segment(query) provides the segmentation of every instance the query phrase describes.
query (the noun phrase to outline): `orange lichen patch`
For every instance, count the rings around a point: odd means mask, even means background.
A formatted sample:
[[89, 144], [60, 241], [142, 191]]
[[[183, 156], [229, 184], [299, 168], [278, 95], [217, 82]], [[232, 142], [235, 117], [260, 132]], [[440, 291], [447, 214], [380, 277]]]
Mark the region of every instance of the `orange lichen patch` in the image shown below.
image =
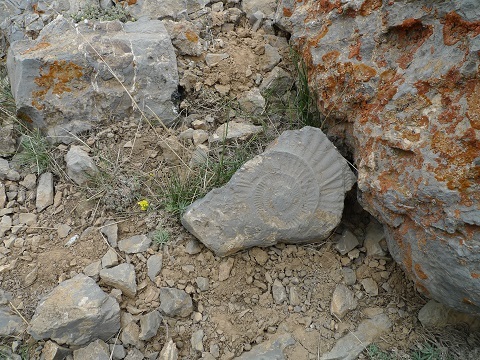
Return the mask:
[[359, 61], [363, 60], [362, 59], [361, 55], [360, 57], [361, 43], [361, 39], [362, 38], [358, 37], [356, 43], [349, 46], [349, 53], [348, 58], [350, 59], [354, 57]]
[[188, 41], [196, 43], [199, 39], [199, 37], [195, 32], [188, 30], [185, 32], [185, 36]]
[[32, 7], [33, 12], [40, 15], [45, 13], [43, 12], [45, 11], [39, 10], [38, 9], [38, 4], [33, 4]]
[[472, 272], [471, 275], [472, 278], [476, 279], [480, 278], [480, 274]]
[[385, 172], [381, 173], [378, 177], [378, 179], [380, 183], [381, 192], [385, 192], [389, 190], [390, 189], [397, 189], [398, 186], [400, 182], [399, 181], [399, 174], [395, 171], [396, 172], [391, 171], [393, 172]]
[[23, 52], [22, 51], [22, 56], [23, 55], [39, 50], [44, 49], [50, 46], [51, 44], [47, 42], [41, 42], [31, 48], [28, 49]]
[[355, 64], [353, 67], [353, 74], [356, 80], [362, 81], [365, 82], [369, 80], [377, 74], [376, 70], [373, 68], [363, 64]]
[[291, 17], [293, 13], [292, 10], [286, 7], [283, 7], [283, 15], [286, 17]]
[[327, 34], [329, 30], [327, 25], [323, 25], [321, 29], [317, 35], [315, 36], [314, 36], [308, 40], [308, 46], [309, 48], [316, 47], [322, 38]]
[[364, 16], [368, 16], [369, 15], [375, 10], [381, 7], [382, 5], [382, 0], [365, 0], [361, 6], [359, 11], [360, 15]]
[[322, 60], [325, 64], [325, 66], [330, 66], [334, 65], [334, 64], [340, 55], [340, 52], [336, 50], [324, 54], [322, 57]]
[[70, 82], [81, 77], [83, 75], [82, 68], [74, 63], [63, 60], [59, 61], [54, 61], [49, 67], [48, 72], [44, 73], [42, 68], [40, 72], [42, 74], [33, 81], [42, 89], [33, 93], [32, 106], [36, 99], [44, 99], [45, 95], [50, 91], [56, 95], [60, 95], [66, 92], [71, 92]]
[[471, 81], [467, 84], [467, 98], [468, 110], [466, 113], [467, 118], [468, 118], [473, 129], [480, 130], [480, 82], [477, 80]]
[[417, 262], [414, 266], [415, 271], [417, 275], [420, 279], [424, 280], [428, 279], [428, 277], [426, 273], [423, 270], [420, 264], [418, 263]]
[[341, 6], [342, 8], [341, 0], [319, 0], [321, 1], [316, 1], [312, 4], [306, 17], [305, 22], [308, 22], [312, 20], [317, 19], [320, 15], [328, 13], [336, 9], [340, 14], [342, 11]]
[[44, 109], [45, 107], [44, 105], [39, 103], [37, 100], [33, 99], [32, 102], [32, 106], [34, 106], [37, 110], [41, 110], [40, 111]]
[[420, 282], [416, 282], [415, 284], [416, 290], [420, 292], [429, 297], [430, 293], [426, 287], [422, 284]]
[[400, 27], [400, 33], [404, 31], [406, 32], [400, 36], [401, 41], [407, 41], [408, 43], [404, 43], [405, 51], [401, 57], [397, 59], [397, 62], [402, 69], [406, 69], [408, 65], [412, 60], [414, 55], [418, 49], [433, 33], [433, 26], [423, 26], [420, 20], [413, 19], [409, 19], [404, 21]]
[[443, 23], [443, 34], [444, 44], [450, 46], [455, 44], [459, 41], [467, 36], [475, 37], [480, 34], [480, 21], [474, 21], [472, 22], [463, 20], [461, 16], [454, 11], [453, 11], [446, 14]]

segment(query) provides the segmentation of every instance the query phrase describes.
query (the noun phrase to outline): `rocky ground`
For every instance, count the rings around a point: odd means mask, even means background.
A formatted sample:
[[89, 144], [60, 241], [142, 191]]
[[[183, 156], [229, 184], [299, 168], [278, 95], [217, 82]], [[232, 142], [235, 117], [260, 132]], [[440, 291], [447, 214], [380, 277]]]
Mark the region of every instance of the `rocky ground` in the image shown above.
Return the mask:
[[[457, 326], [435, 331], [425, 328], [418, 319], [419, 311], [428, 301], [416, 292], [413, 284], [388, 254], [381, 226], [355, 202], [355, 188], [347, 198], [343, 220], [333, 234], [322, 243], [299, 246], [279, 244], [268, 248], [253, 248], [226, 258], [218, 258], [183, 228], [175, 215], [168, 212], [162, 202], [169, 176], [181, 167], [194, 167], [197, 157], [224, 148], [216, 143], [215, 133], [222, 125], [238, 123], [240, 133], [227, 144], [230, 152], [260, 131], [265, 134], [254, 137], [257, 153], [283, 130], [298, 126], [294, 100], [298, 88], [290, 87], [297, 75], [290, 60], [288, 43], [283, 34], [268, 27], [258, 29], [255, 22], [226, 21], [214, 16], [218, 22], [206, 54], [194, 59], [195, 49], [181, 47], [188, 43], [173, 35], [183, 95], [177, 127], [167, 130], [157, 122], [134, 117], [125, 123], [106, 118], [102, 126], [76, 137], [70, 145], [61, 144], [49, 150], [55, 165], [40, 174], [33, 168], [17, 166], [14, 158], [0, 159], [0, 287], [1, 323], [6, 347], [0, 347], [0, 356], [18, 358], [23, 351], [34, 359], [58, 359], [62, 350], [71, 359], [109, 359], [174, 359], [177, 351], [179, 359], [334, 359], [374, 358], [374, 353], [362, 350], [371, 343], [399, 358], [410, 359], [411, 350], [429, 343], [457, 358], [478, 358], [479, 340], [475, 333]], [[67, 307], [83, 289], [103, 295], [88, 277], [94, 280], [104, 292], [118, 301], [121, 330], [107, 339], [96, 341], [85, 347], [84, 333], [77, 331], [68, 341], [63, 338], [62, 328], [48, 315], [52, 308]], [[444, 319], [444, 324], [466, 320], [441, 308], [421, 317], [423, 324]], [[27, 324], [29, 333], [72, 345], [61, 349], [51, 340], [35, 341], [25, 330]], [[269, 91], [269, 82], [276, 81], [275, 93], [261, 95], [256, 86]], [[178, 22], [166, 26], [174, 34]], [[148, 200], [148, 208], [137, 204], [142, 200]], [[99, 323], [92, 336], [103, 331]], [[229, 9], [229, 16], [234, 18], [238, 12]], [[72, 307], [67, 317], [77, 316]], [[83, 314], [80, 318], [84, 320], [93, 314]]]

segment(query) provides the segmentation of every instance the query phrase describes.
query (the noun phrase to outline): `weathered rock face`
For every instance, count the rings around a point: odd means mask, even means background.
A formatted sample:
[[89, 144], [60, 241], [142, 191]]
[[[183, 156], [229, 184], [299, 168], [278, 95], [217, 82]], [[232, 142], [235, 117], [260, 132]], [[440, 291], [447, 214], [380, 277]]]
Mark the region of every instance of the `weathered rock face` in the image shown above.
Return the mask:
[[161, 21], [146, 19], [123, 24], [117, 21], [73, 24], [61, 16], [46, 26], [35, 41], [28, 40], [18, 41], [11, 45], [7, 60], [8, 71], [13, 94], [15, 98], [19, 117], [46, 131], [51, 136], [66, 142], [71, 141], [71, 136], [68, 132], [78, 133], [89, 129], [92, 123], [105, 118], [107, 114], [118, 119], [123, 119], [131, 115], [136, 108], [132, 99], [148, 117], [153, 117], [152, 111], [167, 125], [171, 124], [176, 115], [176, 109], [171, 97], [177, 89], [178, 79], [175, 54], [168, 34]]
[[265, 247], [279, 242], [294, 243], [306, 243], [325, 239], [338, 224], [341, 219], [345, 194], [355, 182], [355, 178], [344, 158], [337, 151], [321, 130], [309, 126], [297, 131], [286, 131], [262, 154], [244, 164], [226, 185], [219, 189], [215, 189], [189, 207], [182, 218], [182, 224], [195, 236], [218, 255], [225, 256], [240, 250], [256, 246]]
[[353, 151], [359, 174], [359, 198], [364, 207], [384, 224], [391, 253], [415, 281], [418, 289], [433, 298], [459, 310], [480, 314], [480, 85], [479, 77], [480, 23], [480, 8], [476, 0], [446, 1], [400, 1], [390, 2], [378, 0], [354, 1], [310, 1], [296, 2], [284, 0], [281, 23], [293, 31], [292, 38], [298, 45], [309, 70], [310, 84], [317, 90], [319, 107], [326, 115], [330, 133], [342, 136]]

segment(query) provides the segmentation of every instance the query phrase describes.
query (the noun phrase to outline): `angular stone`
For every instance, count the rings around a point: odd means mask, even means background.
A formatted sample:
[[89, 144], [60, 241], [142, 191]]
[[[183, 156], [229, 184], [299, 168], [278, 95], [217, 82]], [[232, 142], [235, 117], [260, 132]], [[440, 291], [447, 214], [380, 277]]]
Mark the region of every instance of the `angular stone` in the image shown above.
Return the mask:
[[243, 110], [251, 114], [259, 115], [264, 111], [266, 104], [265, 98], [262, 95], [259, 88], [254, 88], [249, 91], [243, 96], [238, 99], [239, 103]]
[[136, 294], [136, 278], [135, 269], [132, 264], [123, 263], [119, 265], [111, 268], [106, 269], [102, 269], [99, 274], [102, 281], [106, 284], [116, 288], [122, 291], [125, 295], [133, 298]]
[[161, 324], [163, 319], [161, 315], [158, 311], [154, 310], [154, 311], [148, 313], [140, 317], [140, 323], [141, 331], [139, 336], [140, 340], [148, 340], [155, 336]]
[[178, 351], [176, 346], [172, 339], [170, 339], [164, 346], [159, 356], [158, 360], [178, 360]]
[[287, 347], [295, 344], [295, 341], [292, 335], [288, 333], [276, 336], [271, 339], [253, 347], [249, 352], [245, 352], [240, 356], [235, 358], [235, 360], [257, 360], [261, 359], [272, 360], [284, 360], [286, 359], [284, 351]]
[[228, 124], [224, 124], [220, 125], [216, 131], [211, 136], [209, 140], [210, 143], [215, 143], [222, 142], [225, 140], [231, 140], [236, 139], [245, 140], [256, 134], [263, 132], [263, 127], [253, 125], [248, 123], [244, 123], [233, 121], [228, 122]]
[[57, 233], [58, 237], [62, 239], [66, 237], [67, 237], [71, 230], [71, 227], [67, 224], [61, 224], [57, 226]]
[[136, 235], [118, 242], [118, 247], [120, 250], [129, 254], [143, 252], [147, 250], [152, 242], [150, 238], [143, 234], [141, 235]]
[[272, 287], [272, 295], [274, 300], [276, 304], [280, 304], [284, 303], [287, 299], [287, 295], [285, 287], [284, 287], [279, 279], [275, 279], [273, 284]]
[[185, 291], [174, 288], [161, 287], [160, 290], [160, 299], [161, 303], [159, 309], [163, 313], [168, 316], [173, 317], [177, 316], [182, 317], [186, 317], [190, 315], [193, 311], [193, 306], [191, 297]]
[[177, 50], [179, 55], [199, 56], [203, 53], [203, 49], [204, 41], [200, 36], [197, 29], [191, 21], [182, 20], [177, 22], [169, 20], [163, 20], [164, 23], [167, 29], [172, 41], [172, 43]]
[[68, 355], [72, 354], [72, 350], [68, 348], [64, 347], [61, 346], [52, 341], [47, 341], [44, 346], [42, 351], [42, 355], [45, 360], [64, 360]]
[[79, 274], [73, 278], [63, 282], [54, 289], [38, 306], [27, 330], [36, 340], [49, 338], [60, 344], [77, 345], [83, 345], [97, 338], [105, 340], [116, 334], [120, 327], [120, 309], [118, 303], [102, 291], [95, 281], [83, 274]]
[[242, 7], [243, 11], [247, 14], [247, 17], [249, 17], [256, 12], [260, 11], [265, 14], [265, 16], [272, 18], [275, 12], [277, 6], [275, 0], [242, 0]]
[[201, 252], [201, 248], [200, 245], [197, 240], [193, 239], [191, 239], [186, 243], [185, 247], [185, 251], [186, 253], [191, 255], [195, 255]]
[[207, 66], [211, 67], [216, 65], [220, 62], [228, 58], [229, 58], [229, 54], [225, 53], [218, 54], [208, 53], [205, 57], [205, 61], [207, 65]]
[[355, 284], [357, 279], [355, 271], [350, 268], [346, 267], [344, 267], [342, 268], [342, 272], [344, 279], [345, 285], [351, 286]]
[[5, 215], [1, 217], [0, 224], [0, 238], [3, 238], [6, 232], [11, 229], [12, 225], [12, 221], [11, 216]]
[[278, 64], [279, 64], [282, 59], [282, 58], [277, 49], [269, 44], [265, 44], [265, 52], [261, 59], [262, 69], [262, 70], [267, 71], [271, 71]]
[[73, 352], [73, 360], [91, 360], [93, 359], [98, 360], [109, 360], [110, 358], [109, 348], [107, 344], [103, 341], [98, 339], [89, 344], [89, 345], [83, 348], [78, 349]]
[[355, 178], [346, 161], [337, 151], [321, 130], [309, 126], [299, 130], [284, 132], [264, 153], [245, 163], [225, 186], [213, 190], [203, 198], [189, 206], [182, 218], [182, 225], [196, 237], [219, 256], [229, 255], [237, 251], [255, 246], [263, 247], [272, 245], [280, 241], [295, 244], [300, 244], [319, 241], [328, 237], [341, 220], [345, 194], [354, 184]]
[[290, 74], [281, 68], [282, 67], [277, 66], [264, 78], [259, 88], [262, 93], [269, 92], [274, 94], [280, 96], [284, 95], [287, 91], [291, 89], [293, 85], [293, 80]]
[[12, 314], [8, 307], [0, 306], [0, 337], [4, 337], [17, 336], [21, 335], [24, 331], [26, 327], [25, 323], [22, 320], [18, 315]]
[[117, 247], [118, 231], [118, 225], [113, 220], [109, 220], [105, 222], [105, 224], [100, 228], [101, 233], [107, 237], [107, 240], [110, 246], [115, 247]]
[[[79, 23], [74, 26], [66, 17], [59, 16], [43, 28], [36, 40], [17, 41], [11, 44], [7, 60], [8, 72], [18, 113], [43, 130], [56, 141], [71, 142], [74, 134], [91, 129], [94, 123], [104, 119], [105, 109], [109, 109], [110, 115], [118, 119], [125, 119], [134, 114], [137, 106], [149, 116], [153, 116], [152, 112], [166, 124], [170, 125], [177, 117], [176, 107], [171, 96], [177, 91], [178, 77], [175, 53], [169, 36], [162, 22], [158, 20], [150, 20], [148, 16], [133, 22], [122, 23], [115, 21]], [[109, 66], [117, 76], [112, 75]], [[132, 105], [132, 97], [137, 105]], [[89, 44], [95, 44], [95, 49]], [[128, 88], [128, 95], [124, 87]]]
[[28, 226], [31, 226], [36, 224], [37, 220], [37, 214], [29, 213], [21, 213], [19, 214], [18, 223], [20, 224], [24, 224]]
[[144, 360], [144, 355], [139, 349], [135, 348], [131, 348], [130, 350], [129, 348], [127, 355], [124, 360]]
[[101, 261], [102, 260], [98, 260], [88, 265], [84, 268], [83, 272], [85, 275], [90, 277], [96, 281], [99, 279], [99, 274], [102, 268]]
[[378, 286], [376, 282], [371, 278], [366, 278], [361, 281], [361, 283], [366, 293], [371, 296], [377, 296], [379, 292]]
[[102, 261], [102, 268], [109, 268], [118, 265], [118, 257], [116, 252], [113, 248], [109, 248], [107, 252], [102, 258], [101, 263]]
[[388, 331], [393, 326], [387, 315], [381, 314], [369, 319], [365, 320], [361, 322], [358, 328], [355, 332], [351, 332], [339, 339], [331, 351], [326, 354], [322, 355], [321, 360], [355, 360], [362, 351], [376, 339]]
[[108, 347], [110, 348], [110, 352], [112, 355], [112, 359], [115, 360], [120, 360], [125, 358], [126, 354], [125, 349], [122, 345], [116, 344], [114, 345], [112, 344]]
[[25, 179], [20, 182], [20, 185], [24, 186], [25, 188], [29, 190], [33, 190], [34, 189], [36, 185], [37, 177], [36, 175], [32, 173], [33, 174], [28, 174], [23, 178]]
[[160, 18], [171, 17], [176, 20], [180, 20], [188, 15], [204, 9], [206, 4], [211, 2], [208, 0], [188, 0], [184, 1], [172, 0], [143, 0], [145, 1], [129, 2], [132, 4], [126, 7], [130, 14], [137, 19], [141, 17], [156, 18]]
[[352, 250], [357, 246], [359, 245], [358, 239], [357, 238], [351, 231], [347, 230], [345, 230], [340, 238], [338, 242], [335, 246], [336, 250], [342, 255], [346, 254]]
[[[278, 8], [287, 15], [293, 26], [291, 33], [297, 43], [304, 44], [299, 53], [307, 55], [309, 83], [318, 93], [317, 103], [320, 111], [329, 118], [326, 125], [339, 142], [353, 154], [358, 172], [358, 197], [362, 206], [384, 226], [388, 248], [393, 258], [400, 263], [422, 293], [459, 311], [480, 315], [480, 286], [478, 266], [480, 262], [480, 198], [479, 105], [477, 100], [480, 94], [479, 37], [474, 29], [480, 19], [480, 9], [474, 0], [443, 1], [439, 2], [401, 0], [388, 3], [347, 1], [341, 15], [334, 5], [309, 21], [310, 14], [316, 11], [317, 2], [292, 6], [292, 1], [283, 0]], [[353, 34], [349, 28], [353, 21], [359, 24]], [[330, 20], [328, 30], [317, 25]], [[346, 122], [351, 125], [349, 131], [344, 128]], [[425, 13], [425, 5], [432, 9]]]
[[121, 340], [123, 345], [128, 346], [126, 345], [131, 345], [135, 347], [139, 347], [143, 346], [139, 338], [140, 332], [140, 327], [134, 322], [129, 322], [125, 327], [124, 325], [122, 332], [120, 336], [120, 340]]
[[358, 303], [352, 291], [348, 289], [344, 284], [338, 284], [335, 289], [332, 298], [330, 310], [332, 314], [336, 316], [338, 319], [342, 319], [348, 311], [356, 309]]
[[81, 185], [91, 179], [94, 175], [98, 173], [98, 169], [93, 160], [88, 154], [81, 146], [72, 145], [70, 149], [65, 156], [66, 168], [66, 173], [76, 184]]
[[5, 186], [2, 181], [1, 183], [0, 181], [0, 209], [3, 209], [5, 206], [7, 199], [6, 195]]
[[54, 196], [53, 178], [53, 174], [49, 172], [41, 174], [38, 183], [36, 198], [36, 203], [37, 213], [42, 211], [49, 206], [53, 204]]
[[208, 291], [210, 287], [209, 284], [209, 279], [204, 277], [197, 277], [195, 280], [196, 283], [200, 291]]
[[231, 270], [232, 270], [234, 263], [234, 258], [231, 257], [226, 260], [222, 262], [219, 266], [219, 281], [224, 281], [229, 278]]
[[147, 261], [147, 272], [148, 276], [152, 282], [155, 282], [155, 279], [160, 272], [162, 268], [163, 262], [163, 255], [161, 254], [155, 254], [151, 256], [150, 256]]
[[203, 352], [204, 350], [203, 341], [204, 331], [201, 329], [200, 329], [192, 333], [191, 340], [191, 345], [192, 349], [196, 351]]
[[382, 257], [386, 255], [386, 254], [382, 247], [380, 243], [383, 241], [386, 241], [384, 230], [382, 225], [375, 220], [372, 220], [368, 225], [366, 229], [365, 239], [363, 245], [367, 251], [367, 256], [372, 257]]

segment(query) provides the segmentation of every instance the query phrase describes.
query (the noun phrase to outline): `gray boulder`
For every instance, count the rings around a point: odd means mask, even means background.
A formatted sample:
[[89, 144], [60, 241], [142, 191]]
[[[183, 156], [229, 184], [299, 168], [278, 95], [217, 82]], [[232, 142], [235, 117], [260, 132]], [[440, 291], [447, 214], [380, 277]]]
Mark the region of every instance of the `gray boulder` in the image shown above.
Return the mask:
[[12, 314], [8, 307], [4, 306], [0, 306], [0, 337], [18, 336], [18, 335], [22, 334], [26, 326], [22, 320], [18, 315]]
[[81, 185], [89, 180], [93, 176], [99, 171], [95, 164], [92, 158], [88, 154], [88, 153], [79, 146], [72, 146], [65, 156], [66, 168], [67, 175], [77, 184]]
[[300, 130], [284, 132], [265, 152], [244, 164], [226, 185], [219, 189], [215, 189], [201, 199], [189, 206], [182, 218], [182, 224], [196, 237], [219, 256], [225, 256], [240, 250], [256, 246], [262, 247], [272, 245], [278, 242], [297, 244], [319, 241], [328, 237], [341, 220], [345, 194], [355, 182], [355, 178], [346, 161], [327, 138], [320, 129], [306, 127]]
[[116, 333], [120, 328], [120, 309], [117, 301], [102, 291], [95, 281], [83, 274], [78, 275], [58, 285], [37, 307], [27, 330], [30, 335], [37, 340], [46, 339], [51, 339], [60, 344], [75, 345], [84, 345], [97, 338], [106, 340]]
[[73, 24], [65, 18], [59, 16], [42, 30], [35, 41], [28, 40], [18, 41], [11, 45], [7, 59], [8, 72], [18, 114], [46, 132], [57, 141], [72, 142], [72, 134], [88, 130], [97, 122], [104, 118], [106, 112], [118, 119], [126, 119], [137, 109], [136, 103], [148, 117], [158, 116], [165, 124], [171, 125], [176, 116], [176, 107], [172, 100], [172, 94], [177, 90], [178, 78], [175, 54], [168, 33], [161, 21], [144, 19], [123, 24], [117, 21]]

